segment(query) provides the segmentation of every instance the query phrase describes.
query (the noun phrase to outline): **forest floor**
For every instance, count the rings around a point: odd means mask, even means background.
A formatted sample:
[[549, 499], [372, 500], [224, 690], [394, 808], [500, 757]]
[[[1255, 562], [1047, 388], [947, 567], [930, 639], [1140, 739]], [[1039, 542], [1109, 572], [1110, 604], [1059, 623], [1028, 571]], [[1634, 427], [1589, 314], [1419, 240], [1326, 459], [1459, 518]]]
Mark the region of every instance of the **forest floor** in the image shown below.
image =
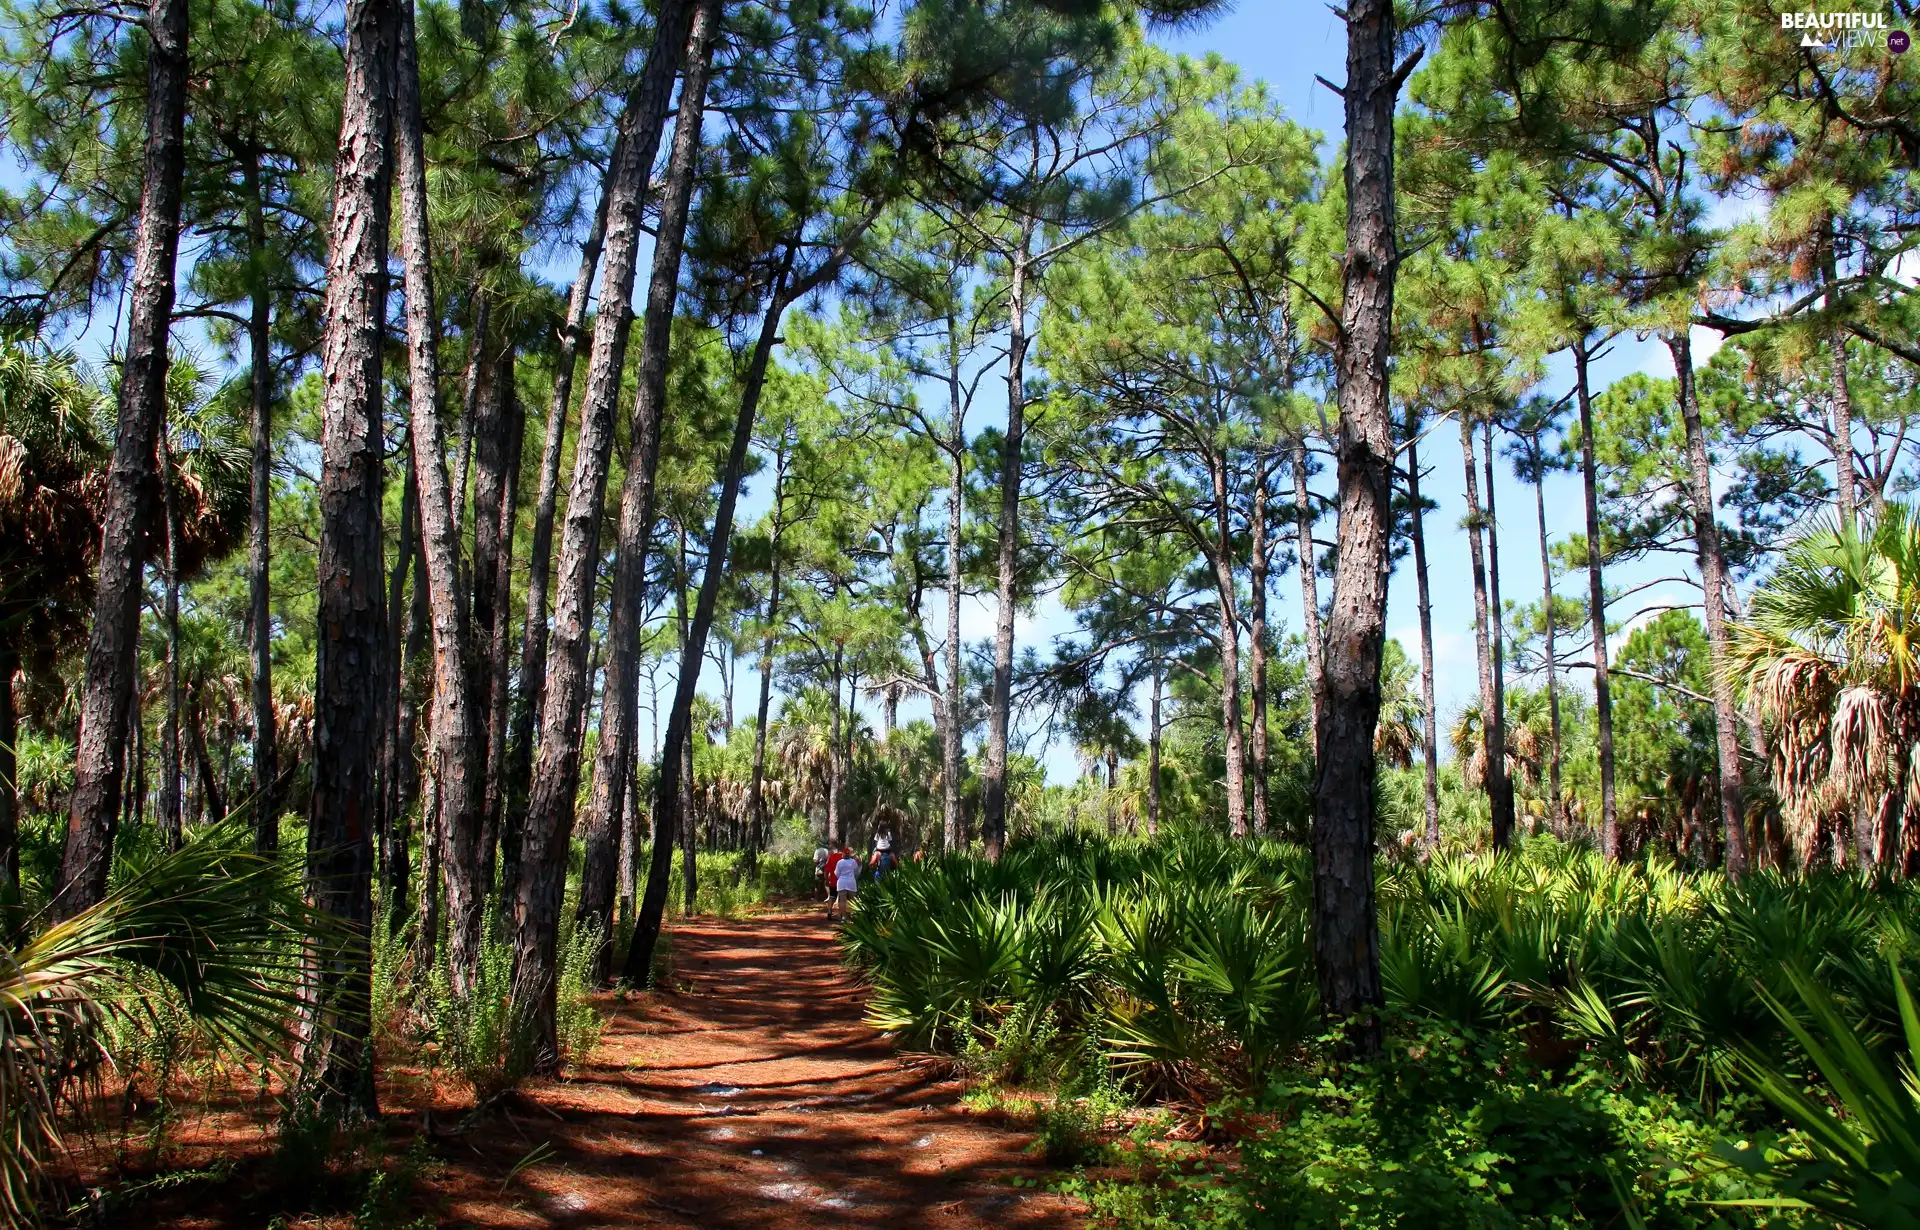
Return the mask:
[[[608, 1026], [592, 1059], [560, 1079], [529, 1082], [469, 1130], [447, 1135], [465, 1109], [445, 1086], [396, 1070], [383, 1085], [382, 1147], [392, 1159], [408, 1155], [431, 1108], [432, 1147], [413, 1153], [415, 1175], [380, 1224], [534, 1228], [657, 1226], [773, 1230], [820, 1226], [973, 1228], [990, 1226], [1065, 1230], [1082, 1222], [1072, 1201], [1040, 1191], [1050, 1171], [1026, 1151], [1033, 1137], [1005, 1118], [970, 1112], [961, 1101], [967, 1087], [943, 1064], [906, 1059], [862, 1020], [864, 990], [839, 961], [832, 929], [816, 910], [792, 910], [733, 921], [694, 918], [670, 928], [674, 971], [666, 991], [600, 1001]], [[253, 1162], [213, 1189], [194, 1183], [112, 1211], [140, 1224], [208, 1229], [262, 1225], [271, 1160], [256, 1143]], [[182, 1123], [173, 1156], [205, 1166], [224, 1137], [229, 1158], [239, 1141], [213, 1117], [199, 1130]], [[269, 1224], [335, 1228], [370, 1224], [342, 1209], [338, 1216], [283, 1214]]]

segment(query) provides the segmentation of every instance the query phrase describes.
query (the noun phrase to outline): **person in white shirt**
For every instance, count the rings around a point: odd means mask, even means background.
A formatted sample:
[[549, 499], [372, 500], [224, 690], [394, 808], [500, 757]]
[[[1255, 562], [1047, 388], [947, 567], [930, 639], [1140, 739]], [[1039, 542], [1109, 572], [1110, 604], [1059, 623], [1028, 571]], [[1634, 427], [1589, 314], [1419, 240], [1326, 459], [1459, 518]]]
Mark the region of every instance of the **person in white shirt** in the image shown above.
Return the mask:
[[816, 848], [814, 859], [816, 879], [823, 887], [825, 901], [830, 905], [832, 901], [834, 893], [833, 885], [827, 881], [826, 875], [830, 854], [829, 849], [824, 845]]
[[840, 858], [833, 864], [833, 899], [828, 908], [829, 921], [834, 918], [836, 906], [839, 911], [839, 917], [843, 919], [851, 908], [857, 889], [860, 861], [853, 855], [850, 847], [843, 847]]

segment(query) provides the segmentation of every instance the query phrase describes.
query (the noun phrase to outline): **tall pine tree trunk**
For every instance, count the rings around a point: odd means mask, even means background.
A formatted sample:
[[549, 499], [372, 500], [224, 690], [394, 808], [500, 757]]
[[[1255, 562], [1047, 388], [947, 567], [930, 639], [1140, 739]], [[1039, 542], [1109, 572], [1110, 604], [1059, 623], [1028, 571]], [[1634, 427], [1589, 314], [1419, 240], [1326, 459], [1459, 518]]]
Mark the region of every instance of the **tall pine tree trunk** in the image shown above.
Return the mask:
[[1726, 615], [1728, 579], [1711, 488], [1710, 462], [1693, 380], [1690, 339], [1683, 329], [1665, 339], [1675, 367], [1688, 458], [1689, 486], [1711, 659], [1721, 817], [1724, 831], [1723, 866], [1729, 876], [1738, 879], [1748, 868], [1743, 771], [1740, 759], [1737, 712], [1732, 685], [1730, 632]]
[[61, 866], [51, 911], [55, 919], [68, 917], [102, 899], [106, 891], [125, 765], [128, 718], [135, 683], [143, 568], [157, 505], [157, 449], [165, 421], [169, 328], [174, 298], [185, 153], [184, 128], [188, 71], [188, 0], [149, 0], [145, 25], [148, 40], [143, 183], [128, 298], [129, 307], [111, 466], [106, 474], [99, 569], [79, 707], [75, 776]]
[[1493, 847], [1504, 851], [1511, 843], [1514, 826], [1513, 799], [1506, 770], [1504, 726], [1493, 648], [1493, 622], [1496, 617], [1489, 600], [1487, 564], [1483, 535], [1485, 516], [1480, 500], [1472, 422], [1462, 411], [1460, 420], [1469, 548], [1475, 618], [1475, 644], [1479, 676], [1483, 772], [1483, 784], [1490, 803]]
[[1029, 264], [1033, 225], [1023, 220], [1017, 250], [1012, 254], [1008, 298], [1010, 328], [1007, 385], [1008, 408], [1001, 460], [993, 672], [990, 697], [987, 754], [982, 786], [983, 834], [989, 859], [998, 859], [1007, 839], [1007, 775], [1016, 607], [1015, 579], [1020, 529], [1020, 492], [1022, 479], [1025, 417], [1024, 361], [1029, 339], [1027, 323]]
[[[478, 727], [481, 803], [474, 846], [475, 878], [482, 900], [492, 887], [493, 844], [497, 838], [500, 765], [494, 751], [496, 733], [503, 749], [505, 730], [493, 723], [496, 633], [504, 629], [511, 590], [503, 587], [502, 562], [511, 544], [511, 521], [502, 526], [507, 509], [511, 471], [518, 469], [519, 446], [512, 429], [515, 406], [509, 399], [512, 353], [503, 328], [478, 338], [473, 422], [472, 543], [470, 573], [467, 584], [469, 649], [474, 720]], [[497, 267], [500, 258], [497, 252], [483, 252], [482, 267]]]
[[1380, 670], [1385, 634], [1394, 451], [1388, 382], [1394, 282], [1397, 266], [1393, 177], [1393, 110], [1399, 80], [1392, 61], [1395, 41], [1392, 0], [1355, 0], [1347, 7], [1348, 49], [1344, 95], [1347, 143], [1347, 241], [1336, 377], [1341, 409], [1336, 446], [1339, 492], [1338, 551], [1332, 608], [1326, 634], [1313, 835], [1314, 879], [1314, 946], [1322, 1011], [1336, 1020], [1352, 1020], [1348, 1044], [1362, 1054], [1379, 1050], [1382, 1031], [1374, 1011], [1382, 1002], [1373, 875], [1376, 780], [1375, 732], [1381, 703]]
[[399, 17], [389, 0], [351, 0], [346, 11], [346, 79], [331, 221], [322, 352], [322, 436], [320, 447], [317, 644], [312, 791], [306, 849], [310, 900], [340, 927], [310, 958], [310, 984], [302, 1028], [300, 1098], [326, 1114], [375, 1112], [371, 1034], [371, 822], [379, 810], [377, 765], [381, 679], [385, 662], [384, 559], [381, 519], [383, 465], [381, 388], [394, 105], [393, 79]]
[[700, 0], [690, 26], [686, 64], [655, 245], [636, 378], [637, 388], [622, 490], [609, 614], [599, 742], [585, 823], [585, 860], [577, 918], [600, 928], [601, 944], [594, 964], [601, 980], [611, 974], [613, 894], [618, 844], [617, 825], [628, 778], [634, 769], [647, 545], [652, 527], [672, 325], [687, 221], [699, 152], [708, 71], [720, 16], [720, 0]]
[[1602, 539], [1598, 500], [1598, 472], [1589, 376], [1590, 351], [1584, 334], [1572, 344], [1576, 373], [1575, 389], [1582, 434], [1582, 479], [1588, 559], [1589, 613], [1595, 676], [1596, 745], [1601, 791], [1600, 846], [1605, 857], [1617, 861], [1621, 855], [1615, 791], [1615, 762], [1603, 568]]
[[249, 146], [241, 153], [247, 208], [249, 312], [251, 469], [249, 544], [249, 627], [252, 662], [251, 696], [253, 713], [252, 788], [256, 853], [273, 854], [279, 845], [277, 737], [272, 680], [272, 630], [270, 600], [270, 506], [272, 494], [272, 411], [271, 292], [267, 282], [268, 248], [259, 149]]
[[1421, 471], [1417, 445], [1421, 427], [1419, 412], [1410, 404], [1407, 409], [1407, 482], [1410, 511], [1410, 530], [1415, 567], [1421, 662], [1422, 739], [1424, 827], [1424, 844], [1429, 852], [1437, 851], [1440, 839], [1440, 816], [1438, 770], [1438, 741], [1430, 583], [1424, 528], [1424, 502], [1420, 490]]
[[436, 819], [447, 926], [447, 961], [455, 992], [466, 995], [478, 970], [486, 887], [479, 880], [484, 781], [484, 745], [472, 650], [472, 632], [460, 568], [459, 496], [445, 470], [445, 433], [438, 402], [439, 315], [433, 285], [417, 56], [411, 0], [399, 0], [395, 141], [407, 325], [410, 420], [434, 652], [434, 685], [428, 761], [440, 812]]
[[614, 418], [632, 322], [631, 297], [636, 273], [642, 199], [672, 99], [673, 87], [685, 49], [694, 5], [690, 0], [663, 0], [656, 18], [654, 41], [625, 104], [605, 189], [607, 218], [599, 304], [588, 365], [571, 491], [562, 530], [550, 661], [541, 706], [540, 735], [521, 840], [513, 919], [515, 999], [533, 1025], [537, 1061], [550, 1070], [559, 1061], [554, 1030], [558, 923], [581, 768], [580, 755], [585, 704], [593, 682], [586, 670], [607, 480], [614, 438]]
[[493, 516], [493, 604], [488, 629], [479, 638], [486, 709], [484, 818], [480, 846], [480, 885], [489, 891], [494, 883], [496, 853], [506, 805], [505, 761], [511, 710], [512, 652], [511, 598], [513, 557], [525, 423], [524, 408], [517, 394], [515, 353], [509, 347], [497, 370], [506, 402], [504, 477], [497, 507]]

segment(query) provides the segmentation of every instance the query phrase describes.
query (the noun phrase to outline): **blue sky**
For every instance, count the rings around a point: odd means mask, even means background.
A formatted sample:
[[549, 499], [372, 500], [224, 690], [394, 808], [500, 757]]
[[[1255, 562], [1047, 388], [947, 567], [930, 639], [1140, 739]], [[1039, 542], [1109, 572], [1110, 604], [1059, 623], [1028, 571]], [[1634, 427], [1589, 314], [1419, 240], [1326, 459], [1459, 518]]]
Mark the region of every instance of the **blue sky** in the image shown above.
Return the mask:
[[[1157, 43], [1194, 57], [1214, 53], [1238, 65], [1247, 78], [1263, 80], [1294, 121], [1323, 132], [1329, 157], [1340, 141], [1343, 118], [1340, 100], [1314, 77], [1340, 82], [1345, 76], [1345, 25], [1323, 3], [1252, 3], [1194, 29], [1156, 36]], [[1463, 466], [1456, 431], [1442, 427], [1423, 450], [1423, 494], [1440, 506], [1425, 521], [1430, 562], [1437, 706], [1442, 730], [1477, 691], [1472, 599], [1466, 539], [1460, 525], [1464, 508]], [[1523, 604], [1539, 602], [1542, 590], [1534, 494], [1503, 459], [1495, 468], [1503, 599]], [[1661, 342], [1628, 334], [1616, 339], [1592, 368], [1595, 390], [1635, 370], [1670, 377], [1673, 368]], [[1416, 660], [1419, 646], [1415, 581], [1410, 558], [1392, 577], [1387, 629]], [[1556, 541], [1585, 528], [1581, 489], [1576, 476], [1550, 476], [1545, 493], [1548, 534]], [[1055, 600], [1046, 599], [1016, 627], [1020, 645], [1041, 649], [1073, 630], [1072, 618]], [[1612, 617], [1631, 627], [1637, 611], [1697, 603], [1698, 591], [1683, 583], [1654, 584], [1612, 610]], [[1072, 747], [1062, 741], [1043, 741], [1043, 717], [1031, 714], [1029, 750], [1043, 759], [1051, 783], [1070, 782], [1080, 773]], [[1277, 636], [1295, 632], [1302, 626], [1299, 578], [1291, 572], [1272, 582]], [[1618, 567], [1608, 572], [1609, 589], [1621, 590], [1689, 570], [1671, 558]], [[991, 635], [993, 612], [990, 601], [967, 601], [962, 633], [969, 642]], [[1560, 355], [1550, 362], [1540, 391], [1557, 398], [1572, 386], [1571, 360]], [[977, 425], [1004, 423], [1004, 394], [982, 399]], [[1694, 330], [1695, 363], [1704, 364], [1721, 343], [1717, 333]], [[1556, 593], [1572, 597], [1585, 595], [1585, 571], [1555, 578]], [[1329, 516], [1315, 530], [1321, 540], [1331, 540], [1336, 526]], [[1325, 471], [1315, 479], [1316, 490], [1331, 493], [1331, 474]], [[925, 704], [903, 708], [903, 716], [924, 716]], [[1570, 686], [1585, 686], [1581, 672], [1568, 676]]]
[[[1264, 81], [1295, 121], [1323, 132], [1329, 155], [1340, 140], [1341, 101], [1314, 78], [1318, 75], [1337, 82], [1344, 76], [1345, 26], [1323, 3], [1247, 4], [1202, 26], [1156, 37], [1164, 47], [1196, 56], [1215, 53], [1239, 65], [1247, 77]], [[1422, 451], [1427, 470], [1423, 491], [1440, 506], [1427, 520], [1433, 587], [1437, 697], [1443, 726], [1476, 689], [1471, 590], [1466, 578], [1467, 545], [1459, 527], [1464, 498], [1457, 433], [1443, 427]], [[1496, 490], [1502, 557], [1503, 597], [1521, 603], [1537, 602], [1541, 588], [1532, 492], [1501, 462]], [[1594, 365], [1596, 389], [1632, 371], [1671, 375], [1665, 350], [1656, 339], [1624, 335]], [[1556, 539], [1581, 529], [1582, 510], [1578, 480], [1561, 474], [1548, 479], [1546, 498], [1549, 533]], [[1414, 582], [1409, 561], [1392, 579], [1388, 631], [1414, 655], [1418, 647]], [[1050, 597], [1018, 625], [1019, 644], [1048, 654], [1052, 640], [1072, 630], [1072, 620]], [[1274, 623], [1282, 637], [1300, 628], [1299, 579], [1290, 574], [1274, 579]], [[1072, 747], [1035, 735], [1028, 749], [1043, 758], [1051, 782], [1070, 782], [1078, 773]], [[1622, 589], [1684, 570], [1669, 558], [1620, 568], [1609, 573], [1609, 586]], [[541, 254], [535, 273], [563, 287], [573, 274], [577, 249], [562, 243]], [[1635, 596], [1637, 608], [1692, 604], [1698, 595], [1684, 584], [1664, 581]], [[988, 601], [971, 599], [964, 605], [963, 634], [970, 643], [991, 634], [993, 612]], [[974, 430], [1004, 422], [1004, 391], [988, 381], [971, 424]], [[110, 329], [109, 306], [77, 342], [83, 354], [96, 359]], [[1557, 398], [1570, 387], [1570, 362], [1556, 357], [1539, 391]], [[766, 507], [766, 493], [750, 482], [740, 515], [748, 523]], [[735, 709], [749, 712], [754, 678], [741, 663]], [[1719, 344], [1718, 335], [1695, 330], [1695, 359], [1703, 364]], [[14, 160], [0, 156], [0, 185], [16, 188], [23, 182]], [[1557, 579], [1558, 592], [1572, 596], [1584, 593], [1585, 573]], [[204, 353], [197, 328], [180, 329], [179, 342]], [[925, 703], [908, 701], [902, 717], [925, 716]], [[1619, 606], [1612, 615], [1630, 623], [1636, 608]], [[1317, 530], [1327, 540], [1336, 530], [1330, 517]], [[709, 670], [702, 689], [717, 693], [718, 683]], [[1038, 732], [1044, 722], [1034, 714], [1025, 727]], [[1728, 201], [1721, 212], [1737, 214], [1743, 206]], [[1323, 473], [1315, 485], [1326, 489], [1331, 476]]]

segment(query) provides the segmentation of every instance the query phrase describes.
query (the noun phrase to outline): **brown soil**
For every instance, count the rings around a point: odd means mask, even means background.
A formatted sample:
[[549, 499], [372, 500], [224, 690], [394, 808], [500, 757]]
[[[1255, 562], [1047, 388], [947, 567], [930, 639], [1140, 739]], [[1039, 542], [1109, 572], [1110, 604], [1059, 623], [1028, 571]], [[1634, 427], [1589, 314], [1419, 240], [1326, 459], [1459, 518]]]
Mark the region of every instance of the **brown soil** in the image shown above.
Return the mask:
[[[693, 920], [671, 928], [675, 968], [672, 991], [602, 1003], [609, 1025], [593, 1058], [561, 1080], [533, 1082], [469, 1132], [436, 1138], [409, 1213], [445, 1226], [588, 1228], [642, 1226], [787, 1230], [801, 1226], [1068, 1229], [1082, 1223], [1073, 1202], [1035, 1190], [1049, 1174], [1026, 1150], [1032, 1138], [1003, 1119], [970, 1113], [959, 1104], [964, 1088], [939, 1065], [909, 1062], [861, 1020], [863, 991], [838, 961], [831, 928], [808, 910], [735, 921]], [[262, 1197], [242, 1172], [223, 1192], [180, 1190], [156, 1208], [123, 1210], [129, 1224], [212, 1228], [262, 1225]], [[397, 1071], [383, 1089], [388, 1153], [402, 1153], [432, 1104], [432, 1127], [443, 1132], [463, 1115], [457, 1098]], [[208, 1157], [217, 1141], [188, 1128], [176, 1158]], [[204, 1124], [232, 1153], [240, 1143], [215, 1117]], [[345, 1226], [349, 1219], [294, 1217], [287, 1224]], [[266, 1161], [257, 1135], [248, 1170], [264, 1174]]]

